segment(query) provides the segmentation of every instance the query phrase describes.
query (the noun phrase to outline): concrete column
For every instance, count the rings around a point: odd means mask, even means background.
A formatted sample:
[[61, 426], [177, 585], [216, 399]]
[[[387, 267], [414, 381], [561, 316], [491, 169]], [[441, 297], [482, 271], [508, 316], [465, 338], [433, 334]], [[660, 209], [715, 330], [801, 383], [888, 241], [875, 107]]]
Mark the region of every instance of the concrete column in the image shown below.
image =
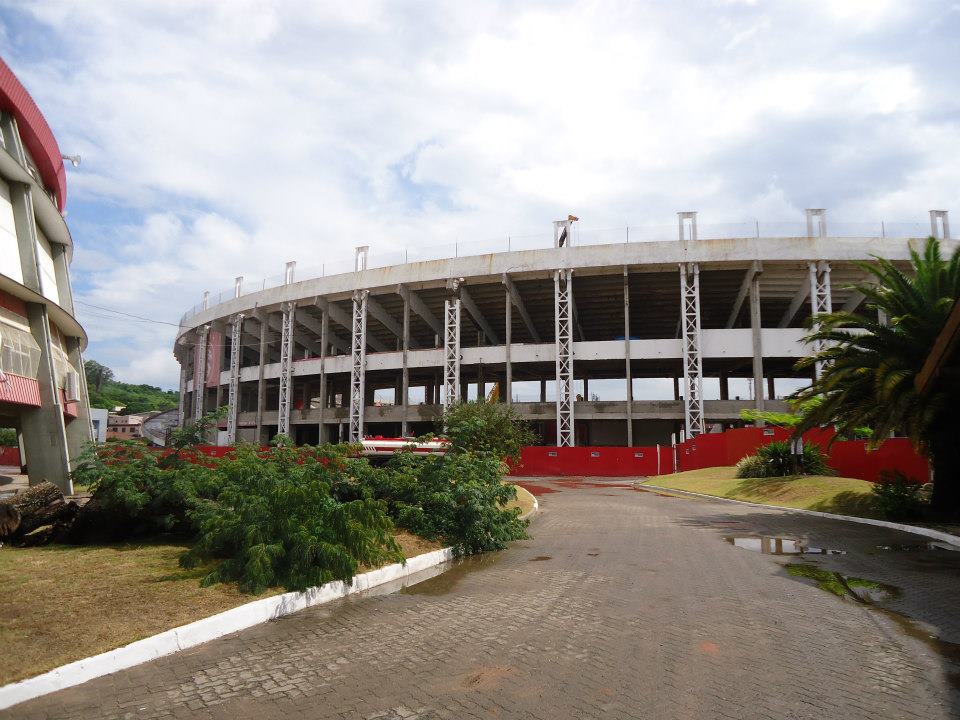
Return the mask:
[[[627, 268], [624, 268], [623, 273], [624, 330], [625, 368], [626, 392], [626, 434], [628, 447], [633, 447], [633, 428], [632, 405], [633, 397], [631, 352], [629, 276]], [[585, 380], [585, 400], [589, 399]]]
[[589, 377], [585, 376], [583, 379], [583, 386], [584, 390], [583, 394], [585, 402], [590, 400], [589, 391]]
[[410, 342], [410, 309], [409, 296], [405, 295], [403, 299], [402, 332], [402, 367], [400, 397], [400, 404], [402, 411], [401, 434], [404, 438], [409, 433], [407, 416], [409, 401], [409, 376], [408, 357]]
[[[753, 357], [752, 362], [755, 409], [759, 411], [764, 410], [763, 372], [763, 355], [762, 342], [759, 274], [755, 272], [751, 281], [749, 294]], [[760, 421], [756, 422], [758, 426], [764, 424]]]
[[185, 415], [186, 383], [187, 374], [186, 365], [186, 360], [178, 358], [180, 365], [179, 399], [178, 408], [178, 427], [183, 427]]
[[680, 385], [678, 377], [672, 377], [673, 381], [674, 401], [680, 401]]
[[486, 395], [485, 388], [486, 382], [483, 364], [481, 362], [478, 367], [477, 378], [477, 382], [478, 388], [477, 392], [479, 400], [485, 399]]
[[767, 379], [767, 394], [768, 398], [772, 400], [776, 398], [775, 387], [775, 380], [774, 376], [768, 376]]
[[92, 421], [89, 410], [89, 395], [81, 348], [80, 339], [75, 337], [66, 337], [68, 360], [77, 374], [79, 394], [77, 405], [77, 417], [66, 425], [66, 431], [68, 443], [68, 450], [72, 469], [77, 458], [86, 444], [94, 440]]
[[27, 303], [27, 313], [31, 332], [40, 347], [40, 359], [37, 377], [41, 403], [41, 407], [27, 410], [21, 413], [21, 425], [28, 462], [29, 485], [35, 485], [45, 481], [53, 482], [66, 494], [72, 494], [73, 488], [70, 476], [70, 456], [62, 403], [53, 360], [51, 335], [47, 307], [39, 303]]
[[319, 391], [320, 401], [319, 439], [321, 444], [327, 442], [328, 438], [324, 421], [327, 407], [329, 406], [326, 370], [326, 358], [328, 353], [329, 341], [329, 313], [325, 310], [321, 310], [320, 365]]
[[720, 400], [729, 400], [729, 378], [726, 372], [721, 372], [719, 376], [719, 380]]
[[546, 400], [546, 380], [541, 380], [540, 395], [540, 402], [545, 404]]
[[505, 369], [504, 398], [501, 398], [508, 404], [512, 404], [512, 359], [511, 355], [512, 337], [512, 309], [513, 303], [509, 290], [505, 294]]
[[256, 420], [256, 435], [258, 443], [263, 443], [263, 416], [266, 400], [266, 383], [264, 375], [264, 371], [267, 360], [267, 353], [268, 345], [267, 341], [269, 330], [268, 313], [262, 312], [257, 315], [260, 322], [259, 357], [257, 399]]

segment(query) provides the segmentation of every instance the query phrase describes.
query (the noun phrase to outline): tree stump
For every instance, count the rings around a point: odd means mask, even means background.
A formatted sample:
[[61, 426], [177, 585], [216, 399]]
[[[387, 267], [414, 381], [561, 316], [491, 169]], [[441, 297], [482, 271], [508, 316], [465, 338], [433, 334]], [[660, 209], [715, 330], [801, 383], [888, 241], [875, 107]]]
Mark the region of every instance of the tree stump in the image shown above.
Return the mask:
[[71, 520], [77, 515], [76, 503], [67, 503], [61, 490], [54, 483], [44, 482], [30, 488], [26, 491], [0, 501], [0, 539], [18, 539], [41, 527]]

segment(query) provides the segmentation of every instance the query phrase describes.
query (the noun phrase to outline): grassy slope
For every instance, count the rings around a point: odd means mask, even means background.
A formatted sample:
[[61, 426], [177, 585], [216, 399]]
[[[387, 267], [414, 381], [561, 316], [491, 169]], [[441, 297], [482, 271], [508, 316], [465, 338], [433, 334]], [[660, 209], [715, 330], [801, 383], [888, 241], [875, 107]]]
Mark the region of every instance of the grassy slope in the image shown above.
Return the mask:
[[111, 409], [117, 406], [126, 406], [126, 413], [136, 413], [172, 409], [178, 406], [179, 393], [175, 391], [165, 391], [158, 387], [146, 385], [136, 385], [111, 380], [103, 383], [101, 390], [97, 390], [93, 384], [89, 384], [90, 407]]
[[718, 467], [689, 471], [651, 478], [645, 482], [655, 485], [740, 500], [780, 506], [867, 517], [879, 517], [872, 506], [871, 483], [859, 479], [823, 476], [806, 476], [779, 478], [736, 479], [734, 467]]
[[[210, 568], [182, 570], [177, 559], [186, 547], [166, 544], [128, 545], [101, 547], [54, 546], [35, 548], [0, 547], [0, 670], [0, 685], [45, 672], [55, 667], [120, 646], [278, 592], [274, 590], [257, 597], [241, 593], [233, 583], [200, 588], [199, 580]], [[436, 549], [441, 546], [400, 531], [396, 535], [407, 558]]]
[[526, 515], [533, 509], [535, 502], [535, 498], [530, 492], [519, 486], [516, 486], [517, 492], [517, 497], [506, 505], [507, 509], [516, 507], [521, 509], [521, 517]]

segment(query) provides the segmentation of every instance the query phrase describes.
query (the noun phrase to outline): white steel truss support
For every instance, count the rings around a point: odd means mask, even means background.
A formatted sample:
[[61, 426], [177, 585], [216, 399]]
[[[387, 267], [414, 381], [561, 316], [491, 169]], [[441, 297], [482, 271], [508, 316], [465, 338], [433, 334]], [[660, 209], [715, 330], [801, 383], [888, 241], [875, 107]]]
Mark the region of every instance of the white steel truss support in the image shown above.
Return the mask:
[[230, 373], [229, 377], [228, 394], [227, 436], [226, 441], [230, 446], [236, 442], [237, 430], [237, 422], [239, 399], [239, 376], [242, 341], [242, 331], [245, 314], [240, 313], [233, 319], [231, 337]]
[[205, 403], [206, 386], [207, 353], [208, 337], [210, 326], [206, 325], [199, 331], [193, 378], [194, 410], [194, 417], [196, 421], [203, 415]]
[[460, 336], [461, 302], [459, 294], [459, 281], [453, 280], [448, 282], [448, 288], [451, 292], [444, 302], [444, 390], [443, 405], [445, 411], [460, 400]]
[[368, 290], [359, 290], [354, 292], [352, 307], [351, 368], [350, 406], [349, 421], [349, 442], [360, 442], [363, 438], [363, 430], [365, 395], [365, 388], [367, 312]]
[[292, 375], [294, 347], [295, 315], [296, 306], [292, 303], [287, 303], [283, 305], [282, 320], [279, 387], [278, 424], [277, 434], [285, 435], [289, 433], [290, 410], [291, 405]]
[[555, 291], [555, 338], [556, 360], [556, 385], [557, 447], [571, 447], [575, 445], [574, 421], [574, 405], [573, 336], [572, 269], [554, 271]]
[[[814, 325], [816, 325], [818, 315], [832, 313], [832, 298], [830, 278], [830, 264], [824, 261], [809, 262], [811, 313]], [[814, 352], [818, 353], [825, 349], [826, 345], [825, 341], [816, 341], [813, 348]], [[823, 363], [818, 361], [815, 365], [815, 376], [818, 380], [822, 373]]]
[[680, 263], [681, 290], [682, 351], [684, 378], [684, 408], [687, 437], [691, 438], [703, 433], [705, 428], [702, 388], [701, 321], [699, 287], [699, 265], [695, 263]]

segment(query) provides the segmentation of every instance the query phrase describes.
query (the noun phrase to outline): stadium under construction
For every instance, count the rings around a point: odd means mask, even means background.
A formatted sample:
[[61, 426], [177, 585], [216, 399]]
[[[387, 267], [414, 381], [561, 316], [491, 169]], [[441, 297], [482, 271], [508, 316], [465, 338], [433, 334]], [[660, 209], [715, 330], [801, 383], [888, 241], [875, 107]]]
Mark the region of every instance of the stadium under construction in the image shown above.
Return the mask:
[[828, 224], [825, 210], [812, 208], [799, 223], [699, 227], [696, 212], [680, 213], [673, 229], [581, 232], [574, 216], [554, 223], [552, 235], [524, 241], [509, 238], [497, 249], [458, 246], [428, 259], [373, 257], [366, 246], [357, 247], [352, 267], [327, 266], [304, 274], [291, 261], [282, 277], [254, 285], [238, 277], [233, 288], [192, 308], [182, 319], [174, 350], [181, 367], [181, 423], [223, 405], [228, 408], [218, 444], [244, 440], [262, 443], [283, 432], [299, 443], [413, 435], [431, 431], [448, 402], [484, 397], [511, 404], [538, 430], [544, 445], [649, 446], [741, 423], [742, 409], [787, 410], [782, 397], [812, 377], [795, 369], [796, 361], [814, 350], [803, 341], [810, 316], [841, 308], [870, 313], [863, 296], [851, 287], [867, 278], [860, 263], [878, 255], [908, 265], [909, 251], [932, 233], [953, 248], [946, 210], [929, 211], [929, 224]]

